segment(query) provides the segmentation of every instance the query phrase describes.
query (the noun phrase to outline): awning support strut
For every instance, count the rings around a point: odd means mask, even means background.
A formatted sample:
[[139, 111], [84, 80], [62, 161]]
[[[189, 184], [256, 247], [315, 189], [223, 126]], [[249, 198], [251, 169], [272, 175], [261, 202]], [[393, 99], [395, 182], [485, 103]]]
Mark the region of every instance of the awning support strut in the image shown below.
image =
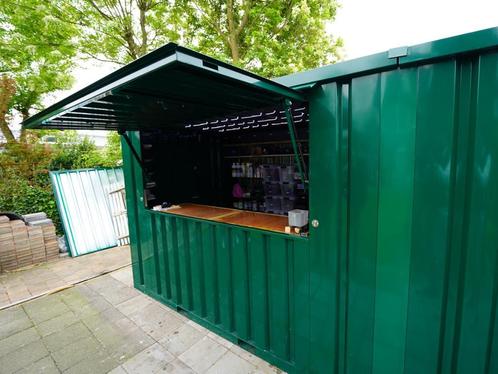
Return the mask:
[[285, 99], [284, 104], [284, 109], [287, 121], [288, 128], [290, 136], [296, 163], [303, 183], [304, 188], [306, 191], [307, 187], [308, 179], [306, 174], [306, 170], [303, 153], [302, 154], [301, 144], [296, 142], [296, 135], [293, 118], [291, 107], [292, 103], [289, 99]]
[[125, 130], [118, 130], [118, 134], [120, 134], [125, 140], [129, 147], [132, 152], [132, 153], [142, 169], [143, 169], [143, 162], [133, 145], [130, 138], [129, 139], [128, 135]]

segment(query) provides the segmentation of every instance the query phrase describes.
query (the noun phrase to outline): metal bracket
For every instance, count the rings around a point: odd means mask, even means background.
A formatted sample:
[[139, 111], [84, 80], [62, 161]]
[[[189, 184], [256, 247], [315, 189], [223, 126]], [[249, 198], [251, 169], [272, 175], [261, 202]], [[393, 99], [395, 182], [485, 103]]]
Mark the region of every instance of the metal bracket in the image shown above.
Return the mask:
[[301, 144], [296, 142], [296, 135], [293, 118], [291, 107], [292, 103], [289, 99], [285, 99], [284, 104], [284, 109], [287, 121], [288, 128], [294, 153], [296, 163], [303, 182], [304, 188], [306, 191], [307, 187], [308, 179], [306, 173], [306, 169], [304, 161], [304, 157], [301, 148]]
[[408, 47], [404, 46], [405, 47], [399, 47], [390, 49], [388, 52], [388, 58], [391, 59], [395, 58], [406, 57], [408, 54]]
[[125, 130], [120, 129], [119, 131], [118, 129], [118, 134], [120, 134], [125, 140], [133, 154], [135, 158], [143, 170], [143, 162], [133, 145], [130, 138], [129, 137]]

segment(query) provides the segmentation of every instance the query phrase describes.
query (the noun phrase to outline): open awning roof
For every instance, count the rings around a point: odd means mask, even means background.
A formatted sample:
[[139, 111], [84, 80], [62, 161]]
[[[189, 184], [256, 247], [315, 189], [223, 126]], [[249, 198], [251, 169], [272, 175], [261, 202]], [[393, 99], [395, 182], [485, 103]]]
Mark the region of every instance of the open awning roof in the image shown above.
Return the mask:
[[301, 93], [285, 86], [179, 46], [171, 42], [155, 51], [129, 64], [22, 122], [25, 128], [66, 129], [133, 130], [182, 126], [207, 119], [268, 107], [278, 106], [286, 99], [301, 102], [306, 101]]

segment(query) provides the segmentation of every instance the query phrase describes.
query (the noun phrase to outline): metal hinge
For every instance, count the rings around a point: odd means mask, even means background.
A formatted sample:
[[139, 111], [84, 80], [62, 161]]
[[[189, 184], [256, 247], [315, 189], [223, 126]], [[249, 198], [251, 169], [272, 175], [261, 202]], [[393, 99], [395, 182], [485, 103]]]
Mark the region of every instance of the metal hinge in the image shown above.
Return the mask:
[[405, 47], [399, 47], [390, 49], [388, 52], [388, 58], [390, 59], [402, 57], [406, 57], [408, 54], [408, 47], [404, 46]]

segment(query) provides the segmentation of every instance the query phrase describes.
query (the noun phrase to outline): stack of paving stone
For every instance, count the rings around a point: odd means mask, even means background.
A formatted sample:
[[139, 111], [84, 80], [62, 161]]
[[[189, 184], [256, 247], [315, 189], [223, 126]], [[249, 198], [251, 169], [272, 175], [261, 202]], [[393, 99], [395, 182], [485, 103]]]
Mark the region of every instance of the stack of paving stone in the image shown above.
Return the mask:
[[28, 225], [22, 220], [11, 220], [6, 216], [0, 216], [0, 271], [11, 270], [55, 259], [59, 257], [59, 251], [55, 228], [51, 220], [45, 219], [32, 222]]
[[0, 216], [0, 271], [13, 269], [17, 268], [17, 261], [16, 254], [12, 232], [12, 227], [11, 227], [9, 218], [6, 216]]
[[42, 228], [44, 244], [45, 244], [45, 250], [47, 261], [55, 259], [59, 257], [59, 249], [56, 234], [55, 228], [53, 224], [49, 225], [45, 225], [39, 226]]

